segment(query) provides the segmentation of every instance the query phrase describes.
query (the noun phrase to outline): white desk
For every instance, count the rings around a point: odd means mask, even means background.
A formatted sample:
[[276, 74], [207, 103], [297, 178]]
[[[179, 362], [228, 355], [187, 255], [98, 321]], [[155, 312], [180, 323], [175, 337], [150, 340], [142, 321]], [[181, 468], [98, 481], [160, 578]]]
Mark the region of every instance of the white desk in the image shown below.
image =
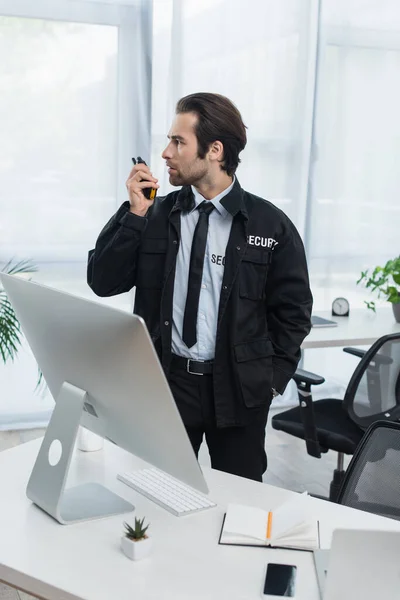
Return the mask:
[[[280, 562], [298, 565], [296, 600], [319, 600], [311, 553], [259, 548], [219, 546], [218, 541], [224, 510], [229, 500], [272, 508], [290, 496], [292, 492], [206, 469], [205, 474], [211, 490], [211, 496], [219, 503], [217, 508], [186, 517], [176, 518], [116, 480], [116, 471], [141, 466], [142, 462], [107, 442], [103, 451], [89, 454], [78, 453], [71, 467], [72, 483], [84, 481], [89, 475], [135, 503], [137, 516], [145, 516], [151, 523], [150, 532], [154, 541], [153, 555], [143, 561], [132, 562], [122, 554], [119, 545], [124, 520], [131, 522], [135, 513], [68, 526], [61, 526], [29, 502], [25, 495], [25, 486], [41, 440], [31, 442], [0, 453], [0, 580], [43, 598], [54, 600], [188, 600], [250, 600], [259, 598], [267, 562]], [[332, 529], [336, 526], [400, 530], [400, 522], [390, 520], [310, 498], [316, 516], [321, 519], [322, 546], [329, 547]]]
[[333, 327], [313, 328], [302, 344], [302, 349], [312, 348], [335, 347], [341, 347], [351, 345], [370, 345], [382, 336], [387, 334], [400, 332], [400, 323], [396, 323], [393, 312], [391, 308], [379, 307], [376, 314], [366, 308], [351, 310], [349, 317], [332, 317], [331, 312], [315, 311], [316, 315], [336, 321], [339, 326]]

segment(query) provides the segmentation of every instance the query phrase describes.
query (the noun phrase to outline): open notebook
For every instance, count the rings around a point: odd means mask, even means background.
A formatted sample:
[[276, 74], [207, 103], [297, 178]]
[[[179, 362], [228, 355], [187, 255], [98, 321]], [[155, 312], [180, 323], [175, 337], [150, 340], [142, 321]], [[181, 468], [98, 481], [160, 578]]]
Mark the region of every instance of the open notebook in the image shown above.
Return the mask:
[[312, 550], [320, 547], [319, 538], [319, 522], [315, 519], [310, 519], [306, 505], [307, 499], [307, 494], [302, 494], [284, 503], [273, 511], [268, 511], [254, 507], [237, 504], [229, 504], [227, 509], [222, 527], [219, 544], [226, 545], [237, 545], [266, 546], [304, 550]]

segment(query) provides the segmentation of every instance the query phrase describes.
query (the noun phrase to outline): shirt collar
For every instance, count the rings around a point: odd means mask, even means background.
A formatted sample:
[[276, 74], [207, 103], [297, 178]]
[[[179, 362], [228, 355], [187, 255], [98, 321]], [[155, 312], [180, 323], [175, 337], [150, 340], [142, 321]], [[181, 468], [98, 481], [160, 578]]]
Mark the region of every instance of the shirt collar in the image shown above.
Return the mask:
[[[236, 177], [234, 176], [233, 180], [229, 187], [224, 190], [219, 194], [210, 200], [214, 205], [216, 209], [224, 219], [229, 214], [225, 207], [220, 202], [233, 188], [235, 183]], [[191, 211], [196, 210], [199, 205], [202, 201], [207, 201], [197, 190], [194, 186], [190, 186], [194, 197], [195, 205]]]
[[[248, 213], [242, 189], [236, 177], [235, 176], [233, 183], [225, 190], [211, 201], [215, 202], [218, 198], [218, 204], [217, 208], [223, 216], [223, 208], [233, 217], [240, 212], [246, 218], [248, 218]], [[191, 186], [183, 186], [178, 194], [171, 212], [179, 211], [190, 212], [196, 208], [195, 196]], [[205, 200], [199, 194], [201, 201]]]

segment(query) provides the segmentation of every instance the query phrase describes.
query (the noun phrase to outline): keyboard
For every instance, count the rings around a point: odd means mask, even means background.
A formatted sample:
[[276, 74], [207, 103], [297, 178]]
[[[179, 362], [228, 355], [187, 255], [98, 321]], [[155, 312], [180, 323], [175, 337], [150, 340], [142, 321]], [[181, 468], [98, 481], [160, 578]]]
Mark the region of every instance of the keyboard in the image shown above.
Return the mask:
[[176, 516], [182, 516], [195, 513], [215, 506], [217, 505], [206, 496], [165, 473], [155, 468], [145, 468], [133, 472], [118, 474], [117, 478], [124, 483], [170, 512]]

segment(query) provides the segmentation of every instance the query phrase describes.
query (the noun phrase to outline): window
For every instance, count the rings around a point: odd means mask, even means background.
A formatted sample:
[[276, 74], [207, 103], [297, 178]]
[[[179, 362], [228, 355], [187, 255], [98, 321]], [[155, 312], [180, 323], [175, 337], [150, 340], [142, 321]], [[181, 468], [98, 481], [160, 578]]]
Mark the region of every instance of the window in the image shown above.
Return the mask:
[[4, 261], [15, 255], [42, 263], [84, 261], [89, 246], [116, 207], [117, 101], [117, 63], [118, 29], [114, 26], [62, 22], [13, 17], [0, 17], [0, 55], [8, 58], [0, 63], [0, 113], [7, 116], [2, 122], [2, 143], [0, 147], [0, 165], [1, 257]]
[[[33, 260], [39, 268], [33, 279], [78, 295], [94, 297], [86, 283], [87, 251], [92, 248], [101, 229], [126, 197], [125, 181], [131, 167], [131, 157], [141, 152], [148, 156], [150, 147], [151, 61], [151, 2], [123, 1], [49, 0], [2, 0], [1, 4], [0, 27], [0, 103], [1, 127], [0, 162], [0, 265], [13, 257]], [[27, 427], [46, 423], [54, 405], [49, 393], [44, 398], [34, 393], [37, 377], [37, 365], [25, 342], [15, 362], [3, 367], [6, 387], [0, 413], [0, 428]], [[131, 293], [100, 300], [127, 310], [132, 308]]]
[[347, 295], [354, 305], [363, 305], [363, 301], [372, 297], [364, 288], [355, 286], [361, 270], [382, 264], [399, 253], [398, 242], [400, 173], [398, 167], [400, 152], [400, 122], [397, 115], [400, 102], [400, 9], [397, 3], [387, 0], [382, 3], [353, 0], [349, 3], [324, 2], [321, 33], [320, 64], [316, 102], [314, 162], [312, 181], [309, 226], [307, 236], [310, 272], [317, 303], [329, 305], [335, 295]]

